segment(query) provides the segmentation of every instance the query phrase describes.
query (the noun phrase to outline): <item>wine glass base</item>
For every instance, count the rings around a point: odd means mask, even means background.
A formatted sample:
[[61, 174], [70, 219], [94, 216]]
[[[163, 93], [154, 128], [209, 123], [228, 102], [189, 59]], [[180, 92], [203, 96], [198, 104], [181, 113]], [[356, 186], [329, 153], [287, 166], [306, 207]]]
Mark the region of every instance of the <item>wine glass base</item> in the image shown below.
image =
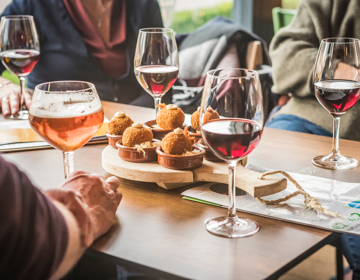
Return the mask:
[[319, 156], [315, 157], [312, 161], [313, 165], [314, 165], [321, 168], [335, 170], [347, 169], [351, 169], [356, 167], [359, 165], [359, 161], [353, 158], [349, 157], [342, 156], [342, 155], [335, 157], [331, 154], [327, 156]]
[[223, 237], [230, 238], [236, 238], [250, 236], [258, 232], [260, 228], [257, 222], [249, 219], [239, 218], [238, 217], [234, 218], [222, 217], [212, 219], [206, 222], [205, 226], [206, 230], [212, 234]]
[[17, 120], [28, 120], [29, 118], [29, 111], [27, 110], [22, 110], [20, 111], [16, 114], [12, 115], [4, 116], [6, 119]]

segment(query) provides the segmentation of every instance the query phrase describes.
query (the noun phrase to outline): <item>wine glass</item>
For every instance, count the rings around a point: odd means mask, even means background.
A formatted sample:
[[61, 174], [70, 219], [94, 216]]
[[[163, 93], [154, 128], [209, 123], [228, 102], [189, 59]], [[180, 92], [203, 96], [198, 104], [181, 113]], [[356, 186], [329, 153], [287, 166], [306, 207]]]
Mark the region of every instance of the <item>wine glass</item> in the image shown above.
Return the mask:
[[53, 147], [63, 152], [63, 156], [65, 179], [74, 169], [74, 158], [73, 160], [74, 151], [86, 144], [102, 125], [104, 119], [104, 115], [100, 99], [94, 85], [88, 82], [74, 81], [60, 81], [56, 82], [44, 83], [36, 86], [35, 88], [29, 113], [29, 121], [31, 126], [37, 134]]
[[14, 115], [6, 116], [6, 118], [15, 119], [28, 119], [28, 111], [24, 102], [25, 78], [33, 69], [38, 61], [40, 56], [39, 41], [34, 21], [32, 16], [20, 15], [16, 15], [14, 16], [2, 16], [0, 24], [0, 57], [3, 64], [9, 71], [18, 76], [20, 83], [21, 92], [19, 112]]
[[[229, 200], [228, 215], [223, 217], [212, 219], [206, 222], [206, 228], [211, 234], [230, 238], [243, 237], [255, 234], [259, 229], [258, 223], [252, 220], [243, 218], [238, 218], [236, 214], [235, 195], [235, 172], [237, 164], [240, 160], [249, 154], [258, 144], [262, 135], [264, 118], [262, 98], [262, 92], [258, 72], [246, 69], [219, 69], [209, 71], [206, 77], [200, 110], [200, 123], [202, 136], [204, 141], [214, 154], [228, 163], [229, 175]], [[206, 112], [211, 109], [216, 110], [219, 115], [219, 119], [204, 122], [207, 120]]]
[[360, 90], [359, 76], [360, 52], [360, 40], [351, 38], [330, 38], [322, 40], [317, 56], [313, 73], [313, 79], [316, 97], [319, 102], [330, 114], [333, 118], [333, 137], [332, 152], [326, 156], [317, 156], [311, 162], [316, 166], [328, 169], [348, 169], [356, 167], [359, 163], [356, 159], [349, 157], [341, 156], [339, 149], [339, 135], [340, 117], [353, 107], [359, 98]]
[[174, 30], [167, 28], [143, 28], [145, 29], [140, 29], [135, 53], [134, 66], [135, 75], [138, 81], [145, 91], [146, 91], [155, 99], [155, 120], [160, 109], [158, 106], [161, 102], [162, 97], [172, 86], [178, 77], [179, 67], [179, 63], [177, 45], [175, 39]]

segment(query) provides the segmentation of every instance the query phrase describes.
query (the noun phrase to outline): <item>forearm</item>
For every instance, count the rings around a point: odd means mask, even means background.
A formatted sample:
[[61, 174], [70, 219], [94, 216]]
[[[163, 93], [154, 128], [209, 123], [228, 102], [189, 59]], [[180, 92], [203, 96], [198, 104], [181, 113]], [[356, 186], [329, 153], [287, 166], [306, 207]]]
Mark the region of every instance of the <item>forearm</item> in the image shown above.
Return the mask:
[[53, 202], [63, 216], [68, 230], [68, 243], [67, 247], [66, 252], [63, 259], [53, 274], [50, 279], [58, 279], [64, 276], [76, 263], [80, 258], [85, 250], [85, 248], [81, 246], [80, 230], [77, 222], [73, 214], [62, 204], [58, 202], [54, 201]]

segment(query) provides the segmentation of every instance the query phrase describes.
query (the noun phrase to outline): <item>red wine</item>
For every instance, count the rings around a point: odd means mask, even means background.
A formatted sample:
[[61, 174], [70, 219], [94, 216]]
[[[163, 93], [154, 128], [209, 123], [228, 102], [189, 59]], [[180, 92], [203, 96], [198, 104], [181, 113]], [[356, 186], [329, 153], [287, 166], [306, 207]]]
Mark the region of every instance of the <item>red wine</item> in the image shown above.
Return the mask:
[[314, 83], [315, 87], [315, 93], [317, 98], [320, 103], [328, 112], [334, 116], [340, 116], [344, 114], [348, 110], [353, 107], [359, 98], [360, 90], [360, 83], [356, 81], [346, 80], [327, 80]]
[[178, 76], [178, 67], [174, 66], [160, 65], [152, 65], [150, 66], [145, 66], [139, 67], [135, 69], [135, 74], [138, 81], [145, 90], [150, 94], [156, 96], [161, 96], [167, 92], [172, 86], [176, 80]]
[[258, 144], [262, 134], [262, 126], [258, 123], [250, 120], [242, 119], [220, 119], [209, 122], [202, 126], [201, 130], [202, 130], [203, 137], [209, 148], [219, 157], [224, 160], [235, 160], [247, 156]]
[[19, 76], [27, 76], [32, 70], [38, 61], [39, 60], [40, 52], [36, 50], [11, 50], [7, 51], [0, 52], [0, 57], [2, 62], [7, 69], [13, 73]]

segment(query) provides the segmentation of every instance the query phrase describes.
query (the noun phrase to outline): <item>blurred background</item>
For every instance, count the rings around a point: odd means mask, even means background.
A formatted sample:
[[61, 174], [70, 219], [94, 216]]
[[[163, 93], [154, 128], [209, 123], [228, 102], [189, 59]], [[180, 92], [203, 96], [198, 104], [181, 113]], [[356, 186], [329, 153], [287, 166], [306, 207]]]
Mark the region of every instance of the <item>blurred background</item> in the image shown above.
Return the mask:
[[[178, 33], [187, 33], [191, 32], [208, 21], [217, 16], [223, 16], [233, 20], [241, 25], [246, 29], [253, 32], [263, 38], [269, 44], [274, 34], [273, 26], [272, 11], [273, 7], [281, 7], [287, 9], [296, 9], [297, 5], [300, 0], [158, 0], [162, 10], [162, 14], [165, 26], [173, 29]], [[7, 5], [12, 1], [10, 0], [0, 0], [0, 11], [2, 12]]]

